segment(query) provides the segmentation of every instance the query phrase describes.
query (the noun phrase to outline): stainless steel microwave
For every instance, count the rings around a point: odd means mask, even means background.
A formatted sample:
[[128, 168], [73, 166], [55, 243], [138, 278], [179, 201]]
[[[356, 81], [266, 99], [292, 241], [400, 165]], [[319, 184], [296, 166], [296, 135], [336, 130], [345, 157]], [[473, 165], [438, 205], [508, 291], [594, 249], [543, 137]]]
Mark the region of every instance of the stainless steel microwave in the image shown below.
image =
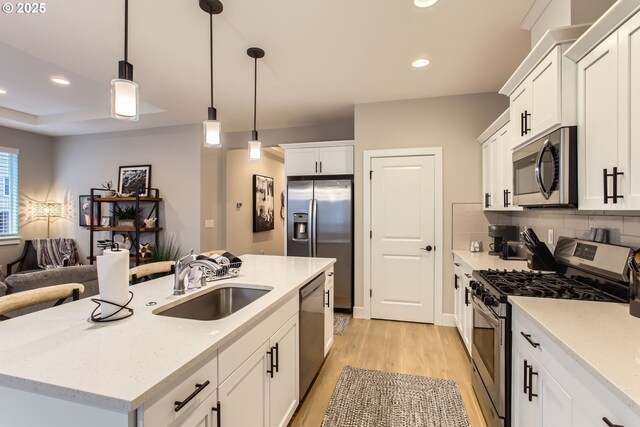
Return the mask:
[[577, 135], [576, 126], [563, 127], [513, 152], [513, 178], [514, 182], [513, 195], [514, 204], [524, 207], [534, 208], [539, 207], [577, 207]]

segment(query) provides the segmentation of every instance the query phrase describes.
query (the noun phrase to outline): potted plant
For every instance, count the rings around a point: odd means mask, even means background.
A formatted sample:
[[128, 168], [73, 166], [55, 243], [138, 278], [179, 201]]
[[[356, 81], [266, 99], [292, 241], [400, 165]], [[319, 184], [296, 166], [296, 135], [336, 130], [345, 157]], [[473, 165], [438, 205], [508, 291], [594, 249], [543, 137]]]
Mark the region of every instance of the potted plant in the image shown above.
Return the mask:
[[113, 183], [111, 180], [102, 183], [102, 188], [104, 189], [104, 193], [105, 197], [113, 197], [116, 195], [116, 191], [113, 188]]
[[113, 212], [116, 219], [117, 226], [124, 227], [133, 227], [135, 226], [139, 216], [142, 212], [143, 208], [139, 208], [137, 211], [134, 205], [129, 205], [124, 207], [116, 206]]

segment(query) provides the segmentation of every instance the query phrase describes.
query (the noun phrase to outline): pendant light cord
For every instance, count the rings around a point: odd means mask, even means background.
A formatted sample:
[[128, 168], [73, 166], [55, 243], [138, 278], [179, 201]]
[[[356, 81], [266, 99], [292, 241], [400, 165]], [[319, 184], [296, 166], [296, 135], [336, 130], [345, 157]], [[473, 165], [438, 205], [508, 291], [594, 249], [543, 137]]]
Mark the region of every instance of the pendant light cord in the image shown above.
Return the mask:
[[213, 29], [212, 20], [213, 14], [210, 13], [210, 77], [211, 99], [211, 107], [213, 108], [214, 104], [213, 93]]
[[125, 0], [125, 21], [124, 42], [124, 61], [128, 63], [128, 0]]
[[256, 120], [257, 102], [257, 58], [254, 58], [254, 113], [253, 128], [254, 132], [257, 132]]

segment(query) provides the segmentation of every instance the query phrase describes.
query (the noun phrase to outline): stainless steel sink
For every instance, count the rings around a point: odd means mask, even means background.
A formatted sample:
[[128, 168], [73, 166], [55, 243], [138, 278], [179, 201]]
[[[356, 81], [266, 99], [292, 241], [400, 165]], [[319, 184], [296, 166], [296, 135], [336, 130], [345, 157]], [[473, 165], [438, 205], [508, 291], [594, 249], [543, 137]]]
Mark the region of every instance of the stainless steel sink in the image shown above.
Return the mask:
[[270, 292], [270, 289], [265, 289], [245, 287], [222, 287], [210, 291], [166, 309], [161, 308], [153, 312], [157, 315], [205, 321], [222, 319], [240, 310]]

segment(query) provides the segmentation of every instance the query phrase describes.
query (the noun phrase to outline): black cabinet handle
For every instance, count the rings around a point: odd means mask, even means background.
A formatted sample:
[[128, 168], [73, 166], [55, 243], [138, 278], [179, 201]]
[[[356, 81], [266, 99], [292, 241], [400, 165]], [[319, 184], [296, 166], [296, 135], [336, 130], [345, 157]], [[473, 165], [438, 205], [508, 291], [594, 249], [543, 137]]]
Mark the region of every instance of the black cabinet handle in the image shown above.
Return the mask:
[[623, 197], [622, 195], [618, 195], [618, 176], [624, 175], [623, 174], [623, 172], [618, 172], [618, 168], [617, 167], [613, 167], [613, 175], [612, 173], [613, 181], [613, 203], [617, 205], [617, 199], [622, 199]]
[[533, 375], [538, 375], [538, 373], [534, 372], [533, 371], [533, 366], [529, 364], [528, 369], [528, 399], [531, 403], [533, 397], [538, 397], [538, 395], [533, 393], [532, 391], [532, 387]]
[[273, 378], [274, 374], [274, 363], [273, 347], [271, 347], [269, 351], [267, 351], [268, 356], [269, 354], [270, 359], [269, 364], [269, 368], [267, 369], [267, 373], [270, 374], [270, 378]]
[[467, 278], [471, 279], [472, 277], [473, 276], [467, 273], [464, 273]]
[[326, 296], [325, 306], [328, 308], [330, 307], [330, 290], [328, 290], [325, 292]]
[[608, 204], [608, 198], [609, 200], [608, 191], [608, 186], [607, 177], [609, 176], [607, 172], [607, 168], [603, 169], [603, 188], [604, 204]]
[[175, 413], [179, 411], [190, 401], [206, 387], [210, 384], [210, 383], [209, 379], [202, 384], [196, 384], [196, 390], [188, 396], [185, 400], [181, 401], [175, 401], [174, 403], [174, 407]]
[[318, 173], [318, 163], [316, 160], [315, 165], [315, 173]]
[[221, 427], [221, 406], [220, 401], [217, 401], [217, 403], [216, 407], [212, 408], [212, 411], [216, 412], [216, 418], [217, 422], [216, 427]]
[[454, 289], [458, 289], [459, 287], [458, 282], [459, 278], [458, 276], [454, 276]]
[[523, 390], [523, 394], [527, 394], [528, 388], [529, 386], [527, 382], [528, 376], [528, 370], [529, 366], [526, 359], [524, 360], [523, 375], [523, 385], [524, 383]]
[[462, 266], [461, 265], [461, 264], [454, 262], [454, 265], [458, 267]]
[[511, 192], [507, 189], [506, 189], [504, 190], [503, 191], [503, 205], [505, 208], [510, 206], [509, 197], [509, 196]]
[[469, 306], [470, 302], [469, 301], [469, 289], [465, 287], [465, 305], [468, 306]]
[[[618, 167], [613, 167], [613, 171], [610, 175], [608, 172], [608, 169], [603, 169], [603, 191], [604, 203], [607, 204], [609, 199], [612, 199], [614, 204], [617, 204], [617, 200], [625, 197], [618, 194], [618, 177], [625, 174], [622, 172], [618, 172]], [[613, 195], [609, 197], [608, 186], [608, 178], [612, 176], [612, 189]]]
[[540, 345], [540, 343], [535, 342], [531, 339], [531, 335], [530, 334], [526, 334], [523, 332], [521, 332], [521, 334], [529, 343], [529, 344], [535, 348], [539, 347]]
[[520, 121], [521, 129], [521, 136], [523, 136], [526, 134], [525, 127], [525, 123], [524, 125], [525, 119], [525, 113], [521, 113], [521, 123]]
[[320, 167], [319, 170], [321, 174], [322, 172], [322, 161], [318, 162], [320, 163]]
[[279, 343], [276, 343], [274, 348], [275, 352], [275, 371], [278, 372], [279, 372]]
[[491, 195], [489, 193], [485, 193], [485, 208], [491, 207], [490, 206], [490, 199]]
[[602, 419], [608, 427], [625, 427], [622, 425], [620, 425], [612, 423], [607, 417], [603, 417]]
[[528, 134], [531, 130], [529, 123], [529, 119], [531, 116], [531, 114], [526, 110], [525, 109], [524, 116], [524, 135]]

